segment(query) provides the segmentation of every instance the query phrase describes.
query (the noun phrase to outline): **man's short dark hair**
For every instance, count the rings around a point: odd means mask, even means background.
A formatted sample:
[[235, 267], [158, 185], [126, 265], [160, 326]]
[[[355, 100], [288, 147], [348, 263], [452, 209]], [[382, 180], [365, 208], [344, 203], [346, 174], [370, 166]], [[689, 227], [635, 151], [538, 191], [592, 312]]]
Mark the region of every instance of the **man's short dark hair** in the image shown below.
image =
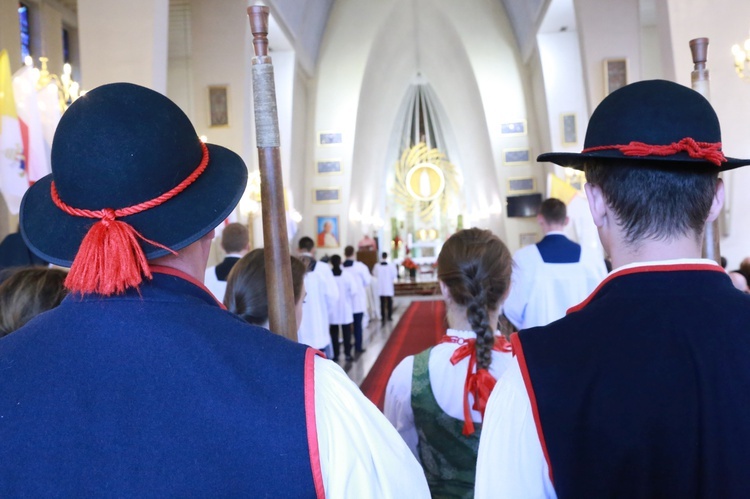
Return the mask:
[[311, 237], [305, 236], [299, 240], [298, 245], [298, 249], [305, 252], [311, 252], [314, 248], [314, 242]]
[[666, 165], [664, 169], [623, 163], [604, 164], [593, 162], [585, 165], [586, 180], [601, 189], [607, 204], [614, 212], [617, 222], [624, 231], [626, 242], [633, 244], [645, 239], [668, 240], [674, 237], [691, 235], [701, 238], [716, 190], [718, 173], [709, 169], [676, 170], [674, 165]]
[[560, 225], [565, 223], [567, 215], [566, 205], [560, 200], [556, 198], [550, 198], [542, 201], [540, 208], [539, 213], [549, 225]]
[[221, 244], [222, 248], [228, 253], [239, 253], [248, 248], [249, 244], [249, 230], [245, 225], [238, 223], [230, 223], [223, 229]]
[[388, 253], [383, 251], [381, 255], [382, 259], [387, 259], [388, 255]]
[[350, 257], [354, 255], [354, 247], [350, 245], [349, 245], [345, 247], [344, 253], [345, 257], [349, 258]]

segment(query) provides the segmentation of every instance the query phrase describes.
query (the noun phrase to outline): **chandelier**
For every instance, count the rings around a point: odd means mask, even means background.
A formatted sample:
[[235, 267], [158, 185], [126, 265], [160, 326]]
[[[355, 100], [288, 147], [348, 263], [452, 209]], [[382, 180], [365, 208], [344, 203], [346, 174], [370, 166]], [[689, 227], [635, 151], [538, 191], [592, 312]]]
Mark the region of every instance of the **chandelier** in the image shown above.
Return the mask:
[[65, 63], [63, 67], [63, 74], [60, 76], [49, 72], [47, 66], [48, 58], [44, 57], [38, 57], [41, 64], [41, 69], [34, 68], [32, 56], [27, 56], [24, 62], [26, 66], [33, 68], [38, 91], [51, 83], [57, 87], [60, 110], [64, 112], [77, 98], [83, 95], [85, 91], [80, 89], [79, 84], [73, 80], [72, 73], [72, 68], [69, 63]]
[[735, 44], [732, 48], [732, 53], [734, 57], [735, 70], [740, 78], [750, 82], [750, 37], [744, 41], [742, 46]]

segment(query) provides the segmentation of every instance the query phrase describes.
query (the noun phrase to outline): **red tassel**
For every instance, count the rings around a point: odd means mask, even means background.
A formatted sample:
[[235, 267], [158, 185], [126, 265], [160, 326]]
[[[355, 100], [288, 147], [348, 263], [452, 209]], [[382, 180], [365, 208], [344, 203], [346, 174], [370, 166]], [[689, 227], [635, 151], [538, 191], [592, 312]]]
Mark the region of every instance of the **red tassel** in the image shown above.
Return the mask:
[[59, 209], [71, 216], [99, 219], [89, 230], [82, 242], [65, 282], [66, 287], [73, 292], [109, 295], [123, 293], [128, 287], [139, 287], [144, 276], [150, 279], [152, 275], [138, 239], [177, 255], [175, 251], [157, 242], [145, 238], [126, 222], [118, 221], [116, 217], [130, 216], [160, 205], [182, 192], [196, 180], [207, 168], [209, 160], [209, 152], [207, 146], [201, 142], [203, 154], [201, 162], [189, 176], [173, 188], [158, 197], [135, 205], [114, 210], [110, 208], [95, 210], [75, 208], [60, 200], [54, 180], [50, 185], [51, 199]]
[[80, 293], [95, 293], [105, 295], [120, 294], [130, 287], [140, 286], [144, 275], [148, 278], [152, 278], [146, 258], [138, 240], [141, 236], [128, 223], [114, 219], [114, 212], [109, 209], [104, 218], [92, 226], [84, 238], [64, 284], [70, 291]]

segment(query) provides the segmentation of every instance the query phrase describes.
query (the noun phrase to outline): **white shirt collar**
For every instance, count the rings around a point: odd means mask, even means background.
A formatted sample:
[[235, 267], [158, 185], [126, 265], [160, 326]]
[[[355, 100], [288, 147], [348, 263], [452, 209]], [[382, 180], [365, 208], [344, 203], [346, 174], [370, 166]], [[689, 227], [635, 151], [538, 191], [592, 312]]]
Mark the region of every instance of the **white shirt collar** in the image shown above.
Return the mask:
[[624, 265], [613, 270], [610, 275], [615, 274], [628, 269], [645, 267], [662, 266], [689, 265], [713, 265], [721, 269], [721, 267], [713, 260], [701, 258], [686, 258], [682, 259], [674, 259], [655, 261], [634, 262], [629, 264]]
[[475, 332], [471, 331], [466, 331], [454, 329], [449, 328], [446, 332], [446, 335], [451, 336], [457, 337], [465, 339], [476, 339], [477, 336]]

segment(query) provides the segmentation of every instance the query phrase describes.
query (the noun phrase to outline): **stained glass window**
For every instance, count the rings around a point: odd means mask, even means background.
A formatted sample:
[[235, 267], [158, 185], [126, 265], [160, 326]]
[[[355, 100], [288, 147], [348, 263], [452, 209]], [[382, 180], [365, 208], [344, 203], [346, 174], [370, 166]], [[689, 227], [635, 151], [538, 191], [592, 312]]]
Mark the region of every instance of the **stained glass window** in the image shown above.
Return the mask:
[[27, 56], [31, 56], [30, 45], [29, 15], [29, 7], [20, 2], [18, 9], [21, 45], [21, 57], [23, 62]]

